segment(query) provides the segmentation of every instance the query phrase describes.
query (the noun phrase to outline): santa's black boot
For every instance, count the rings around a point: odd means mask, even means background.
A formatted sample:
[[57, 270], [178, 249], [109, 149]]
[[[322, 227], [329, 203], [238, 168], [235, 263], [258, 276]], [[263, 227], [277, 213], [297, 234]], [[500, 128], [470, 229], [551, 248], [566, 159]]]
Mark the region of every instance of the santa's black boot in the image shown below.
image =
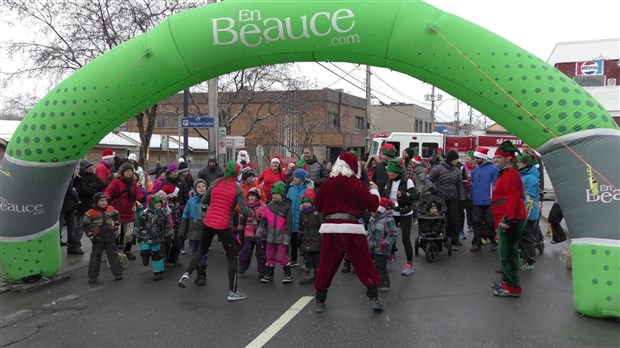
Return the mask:
[[327, 290], [323, 291], [317, 291], [316, 293], [315, 312], [320, 313], [324, 312], [325, 310], [325, 303], [327, 295]]
[[198, 286], [202, 286], [206, 285], [206, 266], [199, 266], [198, 269], [197, 279], [196, 283]]
[[383, 310], [383, 306], [381, 302], [378, 297], [378, 287], [368, 287], [367, 290], [367, 295], [370, 301], [370, 308], [377, 312], [379, 312]]

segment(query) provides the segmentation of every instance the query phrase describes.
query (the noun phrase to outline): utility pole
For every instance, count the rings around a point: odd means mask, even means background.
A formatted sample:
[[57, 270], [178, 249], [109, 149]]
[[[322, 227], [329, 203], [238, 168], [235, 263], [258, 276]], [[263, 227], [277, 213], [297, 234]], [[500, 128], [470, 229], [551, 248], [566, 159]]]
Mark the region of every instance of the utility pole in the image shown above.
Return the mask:
[[[208, 80], [208, 112], [210, 116], [214, 118], [214, 123], [213, 127], [209, 129], [209, 153], [215, 155], [218, 159], [218, 163], [224, 163], [225, 161], [220, 158], [218, 154], [218, 131], [219, 127], [218, 98], [218, 78], [216, 77]], [[218, 0], [207, 0], [207, 4], [215, 4]]]
[[434, 130], [435, 122], [435, 101], [441, 101], [442, 97], [441, 93], [440, 95], [435, 95], [435, 86], [432, 86], [432, 90], [430, 95], [428, 94], [424, 95], [425, 101], [430, 101], [431, 103], [431, 128], [430, 130], [431, 134]]
[[459, 107], [460, 102], [457, 98], [457, 103], [456, 107], [455, 118], [456, 122], [455, 127], [456, 135], [459, 135], [460, 122], [460, 118]]
[[370, 126], [372, 110], [371, 99], [371, 70], [370, 66], [367, 66], [366, 71], [366, 120], [365, 124], [366, 128], [366, 151], [368, 151], [370, 144]]

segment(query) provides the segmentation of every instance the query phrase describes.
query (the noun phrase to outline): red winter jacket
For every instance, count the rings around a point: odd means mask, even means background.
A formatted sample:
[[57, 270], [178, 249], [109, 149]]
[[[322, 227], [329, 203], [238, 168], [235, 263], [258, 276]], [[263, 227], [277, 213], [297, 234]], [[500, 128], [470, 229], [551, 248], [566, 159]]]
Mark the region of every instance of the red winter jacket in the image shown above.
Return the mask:
[[286, 172], [282, 171], [278, 172], [273, 171], [271, 168], [266, 168], [260, 175], [257, 180], [257, 184], [263, 184], [263, 189], [267, 197], [267, 201], [272, 199], [271, 191], [270, 193], [271, 188], [276, 182], [281, 181], [286, 183], [287, 175], [286, 177]]
[[500, 171], [498, 177], [495, 187], [492, 194], [492, 204], [491, 208], [495, 225], [496, 229], [505, 217], [510, 225], [517, 220], [525, 220], [527, 217], [524, 200], [524, 189], [521, 177], [517, 170], [511, 167]]
[[245, 200], [243, 192], [238, 183], [236, 178], [223, 178], [215, 181], [211, 184], [208, 190], [202, 198], [201, 203], [209, 205], [203, 221], [206, 226], [219, 230], [225, 230], [231, 228], [231, 217], [234, 208], [238, 205], [242, 215], [248, 217], [250, 213]]
[[137, 201], [142, 201], [144, 197], [142, 192], [138, 186], [136, 181], [128, 182], [124, 180], [116, 173], [114, 178], [104, 192], [108, 198], [109, 201], [109, 205], [119, 212], [122, 223], [133, 222], [135, 218], [134, 206]]

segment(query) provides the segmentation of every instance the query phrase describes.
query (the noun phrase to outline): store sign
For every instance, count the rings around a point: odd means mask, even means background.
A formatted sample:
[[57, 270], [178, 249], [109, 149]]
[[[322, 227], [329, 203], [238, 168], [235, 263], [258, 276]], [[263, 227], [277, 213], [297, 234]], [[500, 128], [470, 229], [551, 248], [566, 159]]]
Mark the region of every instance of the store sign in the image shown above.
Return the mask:
[[603, 60], [599, 60], [595, 61], [577, 62], [576, 64], [576, 75], [603, 75]]

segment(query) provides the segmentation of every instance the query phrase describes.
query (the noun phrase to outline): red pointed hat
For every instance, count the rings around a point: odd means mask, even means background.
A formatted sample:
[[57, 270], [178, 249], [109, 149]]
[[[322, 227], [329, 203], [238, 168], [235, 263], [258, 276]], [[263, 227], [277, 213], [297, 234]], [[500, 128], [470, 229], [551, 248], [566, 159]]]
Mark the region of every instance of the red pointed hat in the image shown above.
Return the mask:
[[345, 162], [354, 173], [357, 173], [358, 169], [358, 162], [357, 158], [353, 153], [349, 152], [343, 152], [338, 158], [338, 160]]
[[379, 204], [377, 211], [381, 213], [385, 212], [388, 209], [392, 209], [395, 207], [395, 203], [392, 201], [384, 197], [382, 197]]
[[308, 189], [303, 195], [301, 199], [301, 201], [302, 203], [307, 202], [314, 202], [315, 198], [315, 195], [314, 190], [310, 189]]
[[484, 147], [479, 147], [474, 153], [474, 157], [482, 159], [488, 159], [488, 153], [489, 149]]
[[115, 155], [115, 153], [110, 149], [106, 149], [103, 151], [102, 158], [104, 160], [109, 159], [113, 159]]
[[392, 158], [396, 156], [396, 149], [393, 144], [387, 143], [386, 143], [381, 146], [381, 153]]

